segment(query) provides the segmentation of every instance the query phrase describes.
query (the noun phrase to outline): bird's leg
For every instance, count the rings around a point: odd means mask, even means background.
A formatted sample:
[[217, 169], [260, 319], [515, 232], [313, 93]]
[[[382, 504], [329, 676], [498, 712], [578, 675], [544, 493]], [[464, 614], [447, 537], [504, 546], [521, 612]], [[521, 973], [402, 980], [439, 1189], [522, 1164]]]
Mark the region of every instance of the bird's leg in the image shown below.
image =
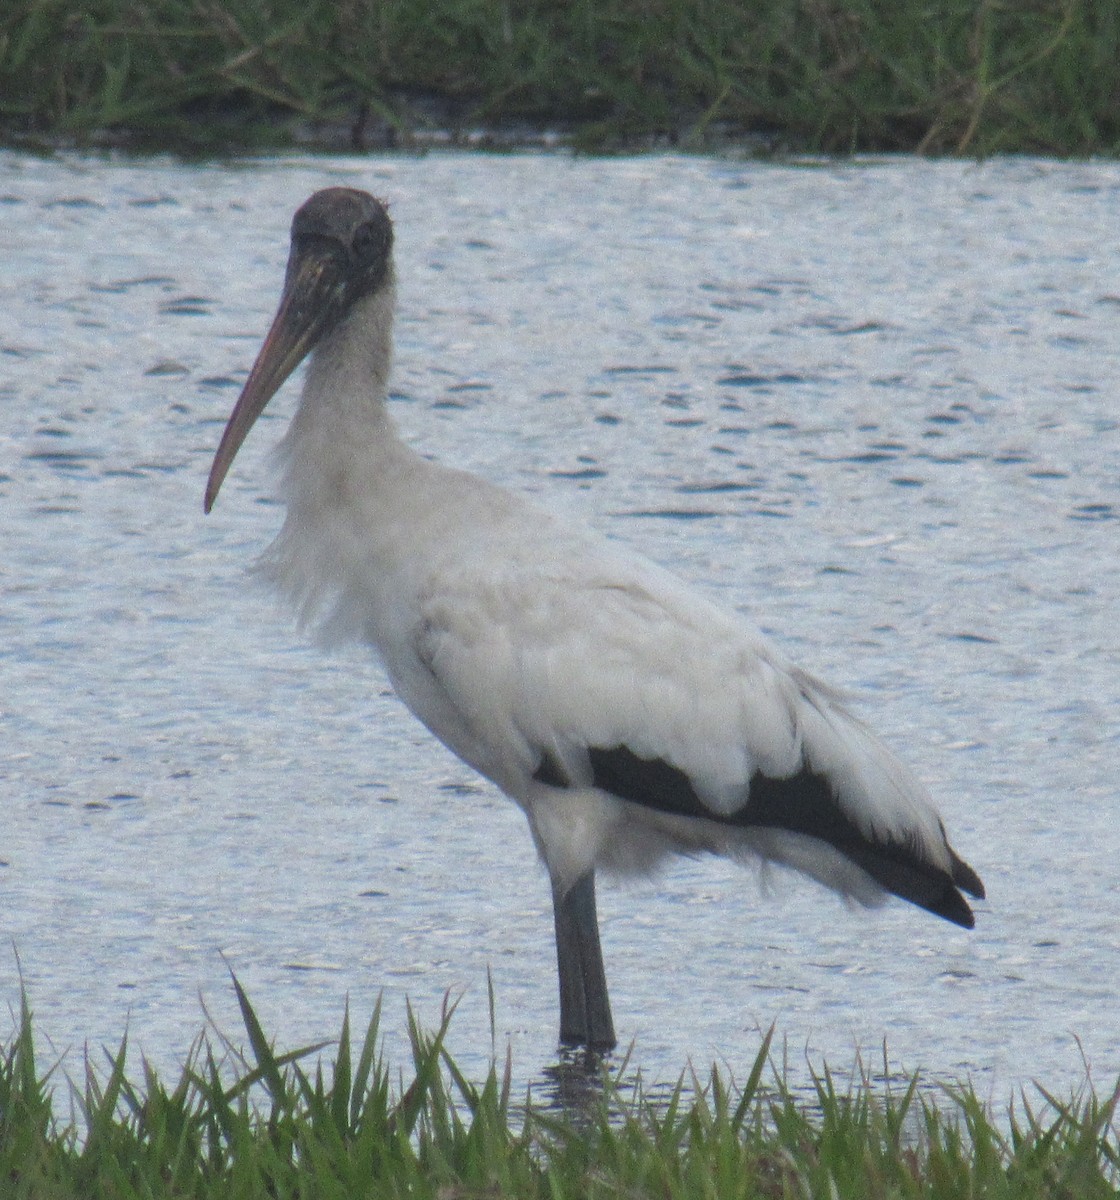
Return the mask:
[[565, 892], [554, 880], [553, 893], [560, 994], [560, 1040], [565, 1043], [582, 1044], [594, 1049], [608, 1049], [615, 1046], [616, 1041], [600, 944], [596, 910], [594, 872], [592, 868]]

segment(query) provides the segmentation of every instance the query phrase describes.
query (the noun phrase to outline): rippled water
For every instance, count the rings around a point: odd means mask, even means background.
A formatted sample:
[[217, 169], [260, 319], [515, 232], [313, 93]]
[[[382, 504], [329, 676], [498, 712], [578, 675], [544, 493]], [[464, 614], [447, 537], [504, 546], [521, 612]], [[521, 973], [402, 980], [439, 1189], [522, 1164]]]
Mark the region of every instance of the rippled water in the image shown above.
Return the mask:
[[555, 1057], [556, 1002], [549, 893], [520, 813], [423, 733], [360, 652], [322, 656], [248, 579], [247, 567], [278, 526], [267, 453], [291, 412], [292, 387], [256, 427], [210, 519], [200, 509], [208, 460], [279, 295], [290, 211], [314, 188], [343, 181], [375, 190], [394, 204], [401, 289], [395, 409], [406, 434], [434, 454], [490, 475], [635, 545], [749, 612], [798, 660], [857, 693], [860, 709], [929, 781], [957, 844], [990, 888], [972, 935], [898, 904], [868, 915], [784, 874], [762, 882], [723, 861], [681, 862], [654, 881], [599, 889], [617, 1027], [648, 1079], [674, 1079], [687, 1058], [744, 1072], [772, 1021], [792, 1062], [878, 1060], [884, 1037], [896, 1064], [974, 1081], [997, 1096], [1024, 1078], [1073, 1087], [1088, 1061], [1099, 1082], [1120, 1073], [1115, 1001], [1120, 899], [1118, 537], [1120, 533], [1120, 165], [887, 162], [777, 166], [659, 157], [602, 161], [537, 156], [307, 159], [212, 167], [4, 155], [0, 157], [0, 537], [1, 995], [17, 1003], [17, 956], [41, 1033], [59, 1048], [130, 1041], [172, 1070], [204, 1021], [199, 996], [225, 1030], [239, 1028], [226, 964], [243, 980], [267, 1027], [285, 1047], [334, 1035], [347, 997], [360, 1024], [384, 991], [389, 1061], [404, 1060], [405, 996], [434, 1024], [445, 992], [461, 997], [450, 1046], [470, 1074], [481, 1075], [491, 1054], [486, 973], [494, 974], [498, 1053], [510, 1042], [519, 1079], [535, 1079]]

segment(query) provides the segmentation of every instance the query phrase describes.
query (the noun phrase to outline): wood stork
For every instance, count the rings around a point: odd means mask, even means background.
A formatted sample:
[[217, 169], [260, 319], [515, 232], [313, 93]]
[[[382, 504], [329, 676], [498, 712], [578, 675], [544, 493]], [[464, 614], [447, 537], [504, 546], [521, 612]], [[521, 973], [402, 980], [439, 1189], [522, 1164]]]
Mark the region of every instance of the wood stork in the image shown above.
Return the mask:
[[668, 854], [709, 852], [788, 865], [867, 905], [890, 893], [969, 929], [974, 916], [961, 891], [983, 898], [981, 879], [953, 850], [923, 786], [842, 703], [836, 691], [790, 663], [739, 615], [721, 608], [665, 571], [473, 475], [429, 461], [402, 442], [386, 409], [395, 296], [391, 221], [384, 203], [359, 189], [330, 188], [314, 194], [294, 215], [286, 277], [279, 309], [221, 438], [204, 496], [207, 513], [249, 428], [300, 361], [310, 354], [302, 396], [281, 446], [286, 520], [263, 560], [264, 572], [327, 641], [360, 640], [376, 647], [398, 696], [437, 737], [522, 807], [551, 880], [558, 961], [561, 1041], [606, 1049], [616, 1043], [597, 925], [594, 873], [599, 866], [623, 873], [646, 870]]

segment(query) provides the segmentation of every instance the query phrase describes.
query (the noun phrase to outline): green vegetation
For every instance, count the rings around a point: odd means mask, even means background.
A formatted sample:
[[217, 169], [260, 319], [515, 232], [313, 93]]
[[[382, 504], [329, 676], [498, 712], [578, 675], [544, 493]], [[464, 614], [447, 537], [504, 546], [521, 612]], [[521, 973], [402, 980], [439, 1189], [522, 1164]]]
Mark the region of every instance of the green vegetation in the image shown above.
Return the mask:
[[420, 146], [440, 132], [459, 142], [498, 144], [527, 139], [531, 129], [558, 129], [576, 146], [598, 149], [663, 144], [831, 152], [901, 150], [984, 155], [1008, 151], [1080, 156], [1120, 150], [1120, 5], [1113, 0], [544, 0], [89, 0], [0, 0], [0, 137], [9, 143], [104, 144], [215, 151], [305, 142], [337, 146]]
[[[995, 1121], [969, 1088], [920, 1089], [916, 1078], [899, 1092], [863, 1084], [841, 1090], [827, 1072], [816, 1079], [816, 1103], [795, 1100], [781, 1080], [767, 1084], [770, 1039], [766, 1038], [748, 1080], [736, 1089], [714, 1069], [706, 1081], [694, 1077], [656, 1104], [604, 1076], [571, 1111], [511, 1103], [509, 1073], [492, 1069], [481, 1087], [465, 1079], [443, 1047], [451, 1014], [431, 1036], [410, 1015], [412, 1078], [395, 1089], [378, 1052], [377, 1010], [359, 1046], [353, 1043], [347, 1015], [329, 1068], [317, 1060], [323, 1045], [280, 1054], [272, 1048], [244, 992], [234, 980], [250, 1050], [246, 1058], [225, 1039], [199, 1038], [179, 1081], [169, 1089], [147, 1063], [142, 1085], [126, 1078], [126, 1043], [99, 1066], [87, 1063], [84, 1083], [72, 1084], [36, 1062], [31, 1016], [24, 1001], [17, 1033], [0, 1054], [0, 1194], [7, 1200], [121, 1200], [196, 1197], [200, 1200], [419, 1197], [447, 1200], [657, 1198], [787, 1198], [1002, 1197], [1017, 1200], [1114, 1197], [1119, 1148], [1114, 1120], [1117, 1094], [1103, 1102], [1090, 1092], [1069, 1104], [1043, 1094], [1034, 1107], [1024, 1096], [1004, 1121]], [[70, 1098], [70, 1121], [58, 1121], [53, 1102]]]

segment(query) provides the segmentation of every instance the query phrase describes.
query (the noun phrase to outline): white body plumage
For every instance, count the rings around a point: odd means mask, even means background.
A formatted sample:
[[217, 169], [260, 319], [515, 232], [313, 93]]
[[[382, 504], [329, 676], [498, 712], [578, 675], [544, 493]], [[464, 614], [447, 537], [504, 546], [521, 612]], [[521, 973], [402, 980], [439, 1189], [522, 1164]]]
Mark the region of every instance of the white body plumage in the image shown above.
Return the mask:
[[[624, 873], [648, 868], [667, 853], [707, 851], [784, 863], [861, 902], [874, 903], [888, 889], [964, 925], [972, 918], [956, 887], [982, 894], [978, 878], [953, 852], [923, 787], [825, 685], [790, 664], [750, 624], [658, 568], [472, 475], [426, 460], [401, 441], [385, 408], [395, 296], [388, 249], [377, 285], [358, 290], [338, 319], [315, 331], [301, 401], [281, 447], [286, 521], [263, 563], [268, 577], [327, 642], [360, 640], [376, 647], [399, 697], [437, 737], [523, 807], [553, 884], [560, 958], [563, 1037], [598, 1045], [614, 1042], [606, 991], [591, 915], [563, 916], [566, 898], [601, 867]], [[280, 382], [254, 380], [285, 315], [284, 305], [244, 393], [252, 410], [218, 453], [208, 503], [252, 420]], [[285, 303], [300, 281], [300, 220], [322, 196], [347, 207], [358, 194], [331, 188], [297, 213]], [[316, 239], [343, 234], [365, 211], [354, 217], [314, 211], [306, 222]]]

